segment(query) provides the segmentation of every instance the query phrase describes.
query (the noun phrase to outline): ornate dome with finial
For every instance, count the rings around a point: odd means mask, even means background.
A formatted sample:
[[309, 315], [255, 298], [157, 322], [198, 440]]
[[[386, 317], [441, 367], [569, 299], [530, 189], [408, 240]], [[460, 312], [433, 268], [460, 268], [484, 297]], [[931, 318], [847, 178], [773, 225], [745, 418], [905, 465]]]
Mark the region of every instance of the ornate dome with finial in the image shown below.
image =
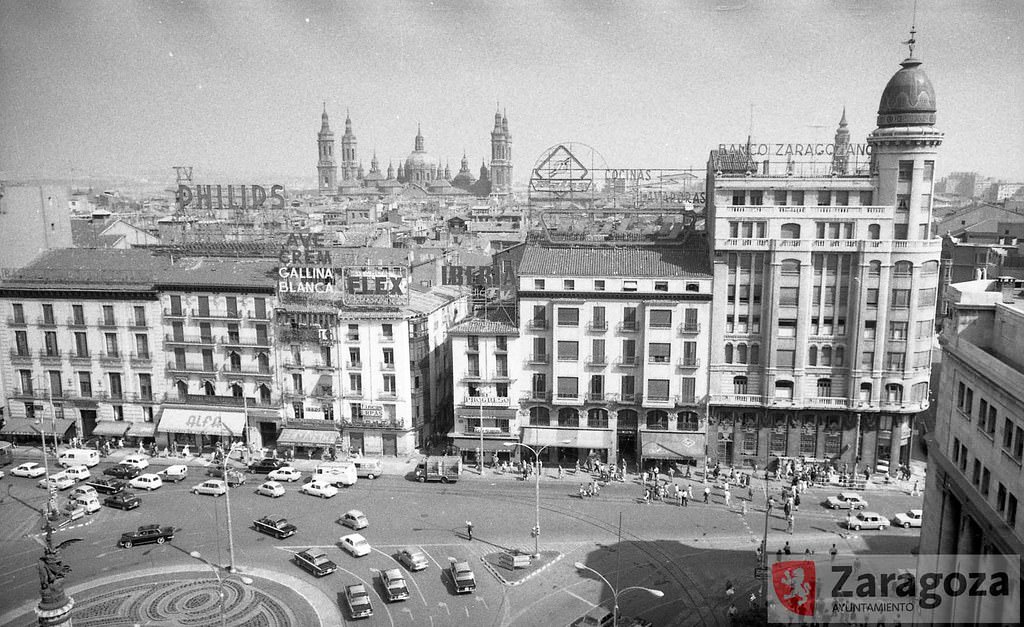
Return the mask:
[[904, 43], [909, 45], [910, 54], [901, 64], [901, 69], [894, 74], [885, 87], [880, 101], [877, 120], [878, 127], [935, 125], [936, 119], [936, 100], [934, 88], [921, 67], [922, 62], [914, 56], [914, 50], [916, 29], [912, 26], [910, 39]]

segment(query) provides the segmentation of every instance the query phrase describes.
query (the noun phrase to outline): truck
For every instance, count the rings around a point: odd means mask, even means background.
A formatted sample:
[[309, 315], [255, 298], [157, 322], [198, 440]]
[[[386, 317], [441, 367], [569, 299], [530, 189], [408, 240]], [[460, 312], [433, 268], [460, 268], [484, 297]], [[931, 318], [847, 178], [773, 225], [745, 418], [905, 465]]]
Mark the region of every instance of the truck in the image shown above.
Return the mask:
[[462, 461], [460, 456], [428, 456], [421, 460], [417, 465], [415, 475], [419, 482], [432, 481], [439, 481], [445, 483], [457, 481], [462, 471]]
[[325, 480], [331, 483], [337, 487], [348, 487], [355, 484], [357, 480], [357, 475], [355, 466], [349, 462], [327, 462], [318, 465], [315, 470], [312, 476], [312, 480]]

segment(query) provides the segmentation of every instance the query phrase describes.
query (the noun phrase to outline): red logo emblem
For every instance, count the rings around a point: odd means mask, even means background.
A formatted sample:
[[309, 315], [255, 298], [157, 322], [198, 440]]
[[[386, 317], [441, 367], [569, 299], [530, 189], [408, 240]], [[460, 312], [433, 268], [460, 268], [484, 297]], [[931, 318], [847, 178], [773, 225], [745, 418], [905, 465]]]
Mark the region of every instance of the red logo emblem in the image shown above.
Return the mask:
[[804, 616], [813, 616], [816, 592], [816, 583], [815, 562], [807, 560], [779, 562], [772, 564], [772, 579], [774, 591], [779, 603], [785, 608], [794, 614]]

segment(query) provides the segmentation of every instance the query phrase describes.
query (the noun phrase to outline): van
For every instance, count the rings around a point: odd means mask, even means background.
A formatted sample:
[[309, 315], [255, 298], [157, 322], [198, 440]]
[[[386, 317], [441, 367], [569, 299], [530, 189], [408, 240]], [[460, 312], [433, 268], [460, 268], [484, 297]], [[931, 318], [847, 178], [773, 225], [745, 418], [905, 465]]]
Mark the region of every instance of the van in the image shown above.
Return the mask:
[[371, 479], [375, 479], [383, 474], [383, 465], [382, 460], [371, 458], [361, 458], [350, 460], [355, 467], [357, 476]]
[[74, 498], [74, 503], [83, 508], [87, 514], [91, 514], [100, 510], [101, 508], [99, 500], [96, 495], [80, 495]]
[[326, 480], [336, 486], [350, 486], [355, 484], [357, 480], [356, 468], [352, 463], [346, 462], [331, 462], [318, 465], [312, 477], [313, 481], [322, 480]]
[[90, 468], [99, 464], [100, 459], [98, 451], [90, 449], [69, 449], [60, 453], [58, 460], [58, 464], [63, 467], [67, 467], [77, 465], [84, 465]]

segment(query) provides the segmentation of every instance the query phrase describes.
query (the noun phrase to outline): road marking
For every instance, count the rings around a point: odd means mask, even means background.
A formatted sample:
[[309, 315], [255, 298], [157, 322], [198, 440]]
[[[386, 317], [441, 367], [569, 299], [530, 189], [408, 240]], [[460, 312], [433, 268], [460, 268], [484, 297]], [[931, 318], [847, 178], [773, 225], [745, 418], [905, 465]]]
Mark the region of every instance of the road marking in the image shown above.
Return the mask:
[[448, 604], [442, 601], [443, 602], [438, 602], [438, 606], [444, 608], [448, 614], [450, 616], [451, 616], [451, 612], [449, 606], [448, 608]]
[[599, 607], [590, 600], [578, 595], [567, 588], [562, 588], [562, 591], [574, 597], [592, 607]]
[[422, 548], [424, 546], [419, 544], [418, 548], [421, 548], [427, 556], [431, 559], [438, 568], [438, 569], [443, 571], [444, 570], [441, 565], [429, 552]]
[[[426, 599], [415, 580], [411, 577], [407, 577], [405, 581], [411, 582], [415, 587], [417, 592], [420, 596], [425, 606], [427, 605]], [[373, 550], [393, 561], [399, 569], [402, 569], [402, 565], [399, 561], [389, 554], [374, 548]], [[375, 571], [379, 574], [381, 571], [377, 569], [371, 568], [371, 571]]]

